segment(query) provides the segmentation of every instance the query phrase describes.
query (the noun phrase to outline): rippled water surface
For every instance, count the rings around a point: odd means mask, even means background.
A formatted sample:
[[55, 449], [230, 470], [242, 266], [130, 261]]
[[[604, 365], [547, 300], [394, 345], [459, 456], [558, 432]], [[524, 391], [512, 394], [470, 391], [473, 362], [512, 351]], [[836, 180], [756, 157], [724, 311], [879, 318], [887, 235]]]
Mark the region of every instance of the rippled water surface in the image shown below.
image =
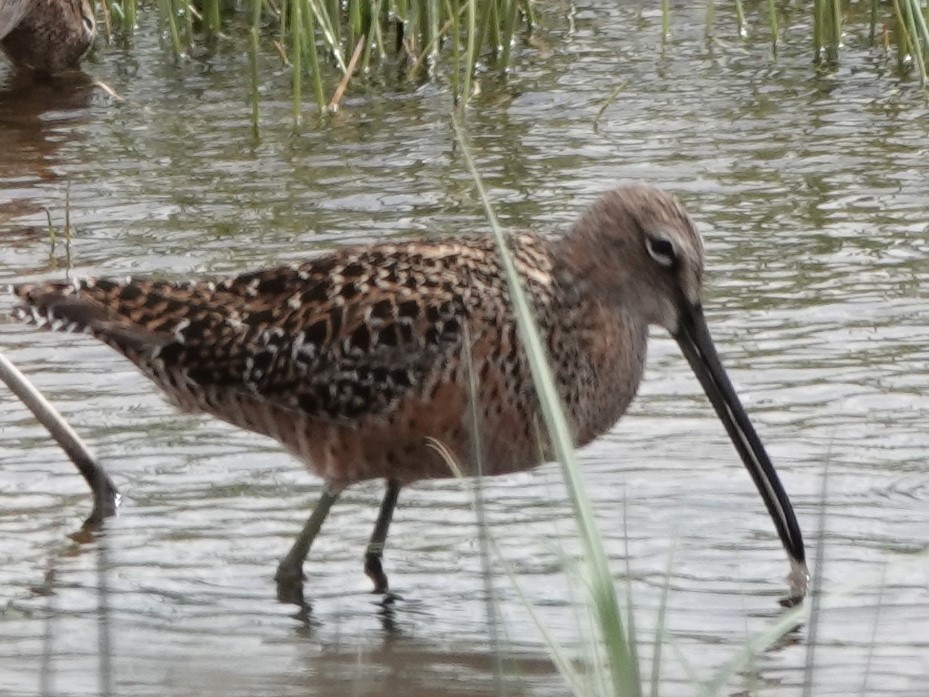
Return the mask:
[[[703, 230], [708, 248], [707, 313], [720, 350], [795, 503], [812, 555], [821, 545], [825, 561], [814, 570], [829, 598], [818, 617], [813, 695], [925, 695], [929, 681], [929, 367], [929, 309], [922, 281], [929, 276], [929, 112], [916, 84], [895, 78], [893, 60], [851, 32], [838, 72], [814, 70], [805, 16], [782, 16], [785, 40], [774, 59], [761, 26], [740, 41], [720, 14], [720, 43], [706, 47], [702, 11], [675, 13], [673, 40], [662, 50], [658, 12], [592, 0], [562, 15], [550, 8], [536, 49], [523, 48], [516, 71], [505, 80], [488, 78], [466, 121], [472, 147], [503, 223], [513, 227], [566, 225], [598, 194], [620, 180], [648, 178], [679, 194]], [[485, 571], [470, 489], [458, 481], [433, 482], [403, 492], [385, 558], [393, 587], [403, 598], [386, 611], [371, 593], [360, 563], [382, 488], [359, 485], [337, 504], [306, 565], [314, 610], [308, 624], [276, 601], [272, 573], [319, 492], [319, 483], [269, 441], [213, 421], [177, 415], [125, 361], [85, 337], [47, 334], [0, 321], [0, 349], [44, 391], [102, 457], [127, 500], [98, 543], [78, 544], [69, 538], [89, 511], [90, 496], [69, 463], [9, 392], [0, 395], [0, 694], [98, 695], [100, 598], [109, 605], [112, 669], [119, 695], [561, 695], [567, 692], [517, 591], [496, 557]], [[252, 137], [240, 46], [221, 47], [218, 54], [177, 63], [161, 51], [147, 25], [130, 49], [101, 49], [85, 68], [125, 98], [119, 104], [90, 83], [30, 88], [0, 72], [0, 281], [64, 277], [64, 249], [50, 257], [46, 212], [60, 225], [69, 195], [75, 274], [157, 274], [173, 278], [228, 273], [297, 258], [348, 241], [486, 230], [486, 222], [454, 139], [447, 96], [434, 85], [357, 86], [338, 115], [294, 133], [287, 100], [287, 73], [268, 63], [261, 140]], [[656, 331], [641, 395], [621, 424], [581, 454], [618, 585], [630, 581], [646, 666], [668, 567], [670, 574], [661, 695], [695, 695], [690, 670], [707, 680], [778, 615], [787, 566], [769, 518], [729, 441], [672, 340]], [[578, 643], [578, 589], [560, 563], [578, 549], [557, 466], [486, 482], [484, 494], [489, 531], [519, 584], [560, 642]], [[732, 678], [724, 694], [798, 695], [811, 629], [804, 625]], [[597, 110], [622, 82], [625, 87], [594, 125]], [[502, 678], [498, 679], [493, 640], [503, 645]]]

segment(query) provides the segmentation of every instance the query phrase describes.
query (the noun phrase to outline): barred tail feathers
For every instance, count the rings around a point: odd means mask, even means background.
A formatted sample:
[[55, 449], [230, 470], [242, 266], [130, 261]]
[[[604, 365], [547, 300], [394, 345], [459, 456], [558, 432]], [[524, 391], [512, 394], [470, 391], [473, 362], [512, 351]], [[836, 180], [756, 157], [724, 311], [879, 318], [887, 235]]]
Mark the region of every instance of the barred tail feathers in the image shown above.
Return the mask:
[[[23, 302], [13, 309], [13, 317], [23, 322], [54, 331], [85, 333], [92, 335], [124, 353], [129, 352], [145, 353], [163, 345], [168, 337], [159, 332], [154, 332], [135, 324], [127, 318], [121, 316], [104, 302], [111, 289], [106, 288], [95, 294], [96, 286], [94, 280], [83, 280], [72, 284], [62, 283], [22, 284], [14, 286], [13, 292]], [[102, 295], [99, 300], [94, 295]]]

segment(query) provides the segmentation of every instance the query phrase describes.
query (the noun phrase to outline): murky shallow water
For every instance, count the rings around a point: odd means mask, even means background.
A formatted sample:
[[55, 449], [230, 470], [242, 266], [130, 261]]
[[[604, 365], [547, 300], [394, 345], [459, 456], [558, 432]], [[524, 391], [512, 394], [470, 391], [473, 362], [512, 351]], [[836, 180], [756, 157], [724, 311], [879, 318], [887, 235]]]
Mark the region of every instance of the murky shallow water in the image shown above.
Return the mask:
[[[927, 306], [921, 280], [929, 275], [926, 107], [915, 85], [890, 78], [891, 61], [851, 36], [838, 74], [814, 75], [801, 18], [788, 18], [787, 41], [773, 61], [763, 34], [707, 50], [701, 40], [702, 16], [678, 13], [673, 44], [660, 53], [658, 15], [595, 2], [578, 7], [572, 23], [550, 21], [549, 52], [528, 52], [508, 82], [490, 81], [468, 117], [472, 146], [503, 222], [512, 226], [562, 226], [615, 180], [646, 177], [682, 196], [709, 243], [707, 314], [728, 367], [791, 494], [813, 554], [823, 469], [829, 463], [824, 565], [815, 570], [832, 599], [819, 617], [814, 695], [923, 695], [929, 678], [929, 478]], [[4, 395], [0, 412], [0, 693], [36, 695], [49, 674], [59, 695], [97, 694], [99, 585], [106, 581], [118, 693], [140, 695], [475, 695], [496, 690], [482, 559], [470, 494], [459, 482], [429, 483], [404, 492], [389, 541], [387, 569], [402, 601], [385, 613], [361, 571], [361, 555], [376, 513], [380, 486], [357, 487], [337, 505], [306, 566], [315, 614], [307, 627], [274, 600], [273, 571], [318, 493], [318, 484], [270, 442], [211, 421], [177, 416], [127, 364], [88, 340], [0, 324], [1, 351], [31, 376], [103, 458], [128, 500], [105, 534], [107, 574], [98, 574], [98, 547], [68, 541], [90, 506], [82, 481], [18, 403]], [[252, 141], [237, 52], [175, 65], [142, 31], [133, 51], [102, 50], [86, 68], [127, 98], [118, 105], [92, 86], [27, 91], [9, 81], [0, 90], [0, 283], [64, 274], [50, 265], [44, 208], [60, 223], [69, 185], [76, 274], [158, 273], [173, 277], [232, 272], [305, 255], [336, 243], [407, 234], [444, 234], [487, 227], [454, 141], [445, 95], [433, 87], [360, 90], [328, 124], [292, 134], [283, 71], [266, 89], [262, 140]], [[650, 639], [673, 546], [667, 632], [698, 675], [707, 679], [778, 614], [787, 566], [760, 500], [673, 341], [655, 336], [643, 393], [619, 426], [582, 454], [617, 580], [631, 578], [640, 633]], [[486, 483], [486, 515], [503, 555], [560, 640], [576, 641], [577, 592], [558, 565], [576, 547], [556, 466]], [[505, 654], [505, 694], [559, 695], [566, 692], [512, 583], [496, 563], [490, 576]], [[730, 694], [799, 695], [809, 629], [803, 627], [730, 681]], [[662, 695], [695, 693], [683, 663], [666, 647]], [[594, 129], [593, 116], [614, 86], [628, 84]], [[34, 593], [54, 567], [54, 596]]]

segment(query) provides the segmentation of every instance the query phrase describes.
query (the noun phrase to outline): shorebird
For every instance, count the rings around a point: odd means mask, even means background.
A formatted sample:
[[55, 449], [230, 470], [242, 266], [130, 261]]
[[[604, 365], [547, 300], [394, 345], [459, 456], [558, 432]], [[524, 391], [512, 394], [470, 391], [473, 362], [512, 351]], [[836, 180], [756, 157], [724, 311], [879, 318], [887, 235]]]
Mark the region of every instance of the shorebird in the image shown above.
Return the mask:
[[0, 49], [15, 66], [50, 74], [77, 67], [81, 58], [87, 51], [96, 37], [96, 27], [91, 0], [0, 0]]
[[[86, 332], [122, 353], [186, 412], [203, 412], [277, 440], [324, 481], [322, 496], [277, 572], [279, 596], [302, 598], [303, 562], [331, 506], [346, 487], [370, 479], [386, 479], [386, 491], [365, 556], [365, 570], [379, 592], [389, 589], [381, 556], [400, 489], [416, 480], [454, 476], [447, 460], [432, 447], [437, 441], [468, 474], [498, 475], [533, 468], [541, 463], [538, 404], [495, 243], [490, 237], [466, 236], [343, 247], [308, 260], [216, 281], [104, 280], [19, 285], [13, 290], [23, 303], [13, 312], [19, 319], [56, 330]], [[791, 563], [793, 589], [803, 595], [806, 575], [804, 542], [789, 499], [717, 356], [701, 307], [704, 246], [689, 216], [673, 196], [648, 184], [629, 184], [607, 192], [562, 236], [521, 233], [509, 236], [512, 254], [532, 302], [575, 442], [580, 447], [601, 435], [618, 421], [634, 397], [643, 375], [649, 324], [664, 327], [677, 340], [757, 486]], [[481, 453], [473, 453], [473, 428], [478, 430]]]

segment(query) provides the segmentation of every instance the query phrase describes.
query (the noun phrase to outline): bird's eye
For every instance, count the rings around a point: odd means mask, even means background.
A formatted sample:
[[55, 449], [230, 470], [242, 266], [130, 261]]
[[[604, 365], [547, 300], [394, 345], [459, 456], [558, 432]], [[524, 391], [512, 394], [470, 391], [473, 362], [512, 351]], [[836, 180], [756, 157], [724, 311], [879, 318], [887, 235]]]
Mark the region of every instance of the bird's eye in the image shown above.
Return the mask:
[[77, 10], [80, 15], [82, 23], [86, 31], [90, 35], [95, 35], [95, 29], [96, 29], [93, 9], [88, 0], [78, 0], [77, 5]]
[[676, 261], [676, 254], [674, 246], [672, 242], [665, 238], [654, 238], [650, 237], [646, 239], [646, 247], [651, 257], [660, 265], [666, 268], [672, 267]]

